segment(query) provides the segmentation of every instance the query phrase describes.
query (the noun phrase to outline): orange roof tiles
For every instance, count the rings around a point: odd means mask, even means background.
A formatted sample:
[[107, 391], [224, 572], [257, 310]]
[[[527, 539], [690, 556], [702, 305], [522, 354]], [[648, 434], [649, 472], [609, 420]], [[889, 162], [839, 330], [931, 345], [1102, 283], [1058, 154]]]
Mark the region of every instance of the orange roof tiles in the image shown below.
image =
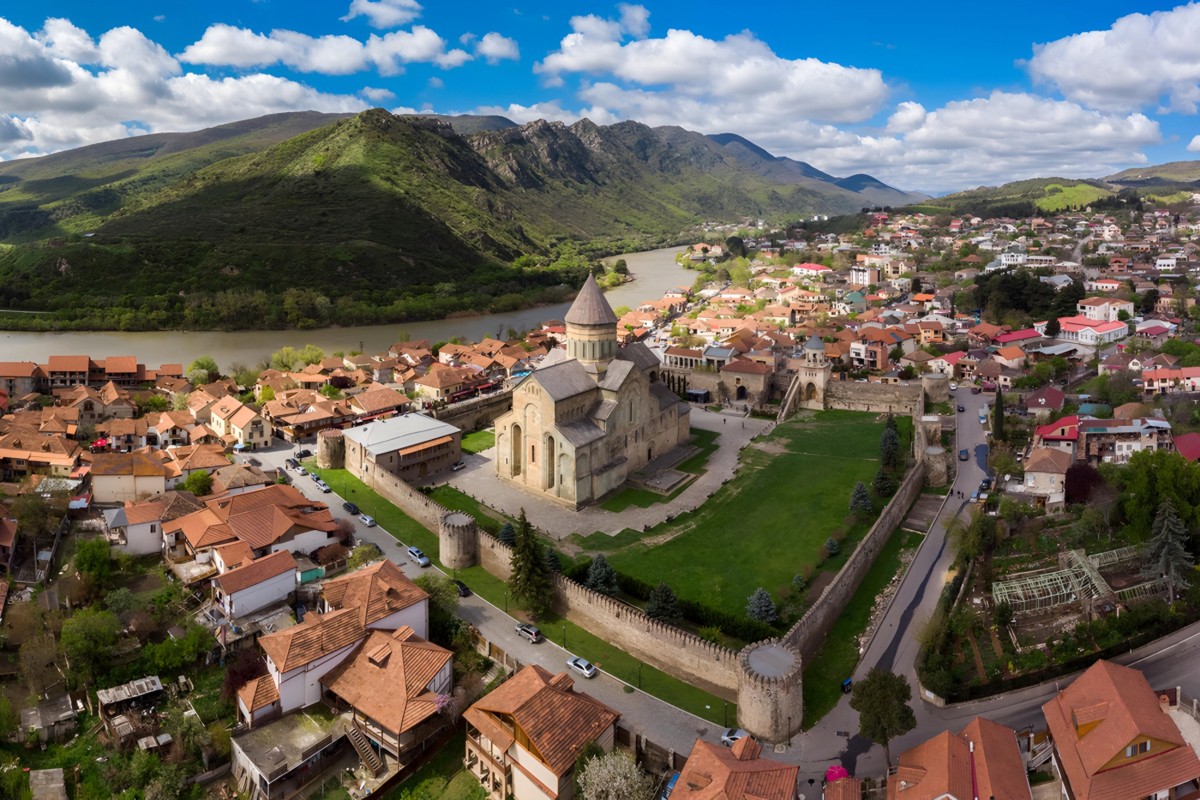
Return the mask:
[[285, 673], [349, 646], [356, 644], [364, 638], [365, 631], [359, 622], [353, 609], [343, 609], [322, 615], [310, 614], [301, 624], [259, 637], [259, 644], [278, 672]]
[[282, 550], [254, 560], [240, 567], [228, 571], [217, 576], [214, 580], [225, 594], [233, 594], [289, 572], [295, 573], [297, 567], [295, 559], [289, 551]]
[[437, 694], [428, 688], [453, 659], [453, 652], [416, 636], [411, 627], [404, 626], [391, 633], [373, 631], [350, 659], [344, 661], [321, 679], [322, 685], [361, 712], [392, 732], [399, 733], [409, 730], [437, 712]]
[[238, 690], [237, 696], [242, 705], [251, 713], [280, 700], [278, 690], [271, 676], [265, 675], [249, 681]]
[[171, 471], [151, 454], [142, 452], [131, 453], [96, 453], [93, 458], [92, 469], [92, 476], [116, 476], [131, 475], [141, 477], [167, 477]]
[[358, 570], [348, 575], [326, 581], [322, 588], [322, 596], [331, 607], [356, 609], [364, 627], [428, 598], [428, 594], [409, 579], [393, 561], [384, 560]]
[[799, 766], [787, 765], [761, 757], [761, 746], [751, 737], [743, 737], [731, 748], [697, 739], [677, 782], [672, 796], [689, 800], [791, 800], [796, 797]]

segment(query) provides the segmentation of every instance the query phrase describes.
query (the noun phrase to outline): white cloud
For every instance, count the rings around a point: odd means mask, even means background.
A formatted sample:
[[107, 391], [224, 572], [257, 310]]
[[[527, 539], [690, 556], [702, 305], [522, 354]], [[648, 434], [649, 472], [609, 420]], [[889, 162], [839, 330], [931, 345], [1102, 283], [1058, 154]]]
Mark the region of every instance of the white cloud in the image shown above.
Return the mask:
[[436, 76], [431, 76], [427, 82], [427, 87], [434, 89], [439, 89], [444, 88], [445, 83], [442, 79]]
[[384, 29], [395, 27], [406, 24], [419, 17], [423, 7], [415, 0], [353, 0], [346, 16], [342, 17], [342, 21], [348, 21], [359, 16], [365, 16], [373, 27]]
[[649, 93], [661, 95], [662, 101], [693, 101], [727, 109], [736, 116], [746, 108], [769, 107], [778, 119], [802, 119], [841, 122], [866, 120], [875, 114], [889, 93], [879, 70], [848, 67], [811, 58], [791, 59], [781, 58], [749, 31], [714, 40], [684, 30], [670, 29], [663, 38], [626, 38], [648, 34], [648, 12], [641, 6], [621, 6], [621, 20], [605, 19], [592, 15], [571, 18], [572, 32], [561, 40], [560, 47], [535, 66], [535, 72], [545, 76], [547, 85], [559, 85], [566, 74], [581, 74], [617, 81], [639, 99]]
[[919, 103], [911, 101], [904, 101], [899, 104], [896, 111], [889, 117], [887, 125], [888, 131], [894, 133], [908, 133], [922, 126], [927, 118], [926, 109]]
[[1120, 18], [1108, 30], [1084, 32], [1036, 46], [1028, 67], [1033, 79], [1055, 86], [1067, 98], [1094, 108], [1113, 111], [1130, 110], [1156, 105], [1165, 100], [1170, 110], [1194, 114], [1200, 98], [1200, 4], [1189, 4], [1170, 10], [1146, 14], [1136, 13]]
[[1186, 148], [1188, 152], [1200, 152], [1200, 135], [1195, 135], [1191, 140]]
[[389, 75], [401, 73], [403, 63], [422, 62], [433, 63], [447, 69], [459, 66], [473, 57], [463, 49], [446, 50], [446, 42], [436, 32], [422, 25], [416, 25], [409, 31], [394, 31], [382, 36], [372, 35], [365, 46], [367, 57], [374, 63], [381, 74]]
[[485, 58], [489, 64], [495, 64], [504, 59], [513, 60], [520, 60], [519, 48], [515, 40], [495, 32], [489, 32], [480, 39], [475, 49], [476, 55]]
[[[6, 111], [0, 118], [0, 159], [50, 152], [147, 132], [189, 130], [284, 111], [309, 109], [332, 112], [358, 111], [367, 106], [360, 97], [322, 93], [306, 85], [272, 75], [252, 74], [221, 79], [186, 71], [165, 49], [131, 27], [111, 29], [95, 40], [65, 20], [49, 23], [37, 36], [0, 19], [0, 107]], [[67, 52], [80, 57], [80, 62], [63, 57]]]
[[387, 101], [395, 98], [395, 93], [389, 90], [382, 88], [365, 87], [360, 92], [363, 96], [372, 101], [378, 103]]

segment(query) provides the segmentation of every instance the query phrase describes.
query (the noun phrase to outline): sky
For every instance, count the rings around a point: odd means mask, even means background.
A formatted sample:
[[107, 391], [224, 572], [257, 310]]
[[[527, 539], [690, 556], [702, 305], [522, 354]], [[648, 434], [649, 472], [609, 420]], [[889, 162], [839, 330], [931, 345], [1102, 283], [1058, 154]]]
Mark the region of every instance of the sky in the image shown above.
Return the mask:
[[44, 0], [0, 3], [0, 160], [34, 156], [148, 132], [185, 131], [288, 110], [353, 111], [379, 106], [396, 112], [501, 114], [521, 124], [539, 118], [571, 122], [585, 117], [603, 125], [627, 119], [709, 133], [736, 132], [777, 155], [800, 159], [836, 176], [865, 172], [900, 188], [939, 193], [1033, 177], [1101, 177], [1129, 167], [1200, 158], [1200, 4], [1089, 2], [921, 3], [675, 0], [620, 3], [538, 0], [214, 0], [204, 2]]

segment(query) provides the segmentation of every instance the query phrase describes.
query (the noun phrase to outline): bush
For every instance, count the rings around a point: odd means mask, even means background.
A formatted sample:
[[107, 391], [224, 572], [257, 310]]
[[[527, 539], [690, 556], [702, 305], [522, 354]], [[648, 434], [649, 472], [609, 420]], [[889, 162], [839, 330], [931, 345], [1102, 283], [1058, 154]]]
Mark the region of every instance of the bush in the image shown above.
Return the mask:
[[840, 543], [832, 537], [829, 537], [824, 545], [824, 549], [829, 557], [832, 557], [840, 552]]

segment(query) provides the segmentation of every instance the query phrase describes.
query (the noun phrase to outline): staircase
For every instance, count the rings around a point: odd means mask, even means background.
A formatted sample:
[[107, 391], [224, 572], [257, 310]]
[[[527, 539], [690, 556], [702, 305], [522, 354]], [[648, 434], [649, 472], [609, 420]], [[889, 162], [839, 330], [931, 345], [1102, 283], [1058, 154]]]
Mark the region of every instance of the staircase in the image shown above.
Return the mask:
[[777, 416], [777, 424], [782, 424], [786, 419], [791, 410], [792, 405], [795, 403], [797, 395], [800, 393], [801, 377], [801, 373], [798, 371], [793, 378], [781, 404], [780, 410]]
[[378, 777], [384, 769], [384, 765], [371, 746], [366, 736], [356, 727], [350, 727], [347, 732], [347, 736], [360, 758], [362, 764], [371, 771], [373, 776]]
[[1049, 761], [1053, 750], [1053, 745], [1050, 740], [1046, 740], [1031, 751], [1027, 769], [1032, 770], [1037, 768]]

